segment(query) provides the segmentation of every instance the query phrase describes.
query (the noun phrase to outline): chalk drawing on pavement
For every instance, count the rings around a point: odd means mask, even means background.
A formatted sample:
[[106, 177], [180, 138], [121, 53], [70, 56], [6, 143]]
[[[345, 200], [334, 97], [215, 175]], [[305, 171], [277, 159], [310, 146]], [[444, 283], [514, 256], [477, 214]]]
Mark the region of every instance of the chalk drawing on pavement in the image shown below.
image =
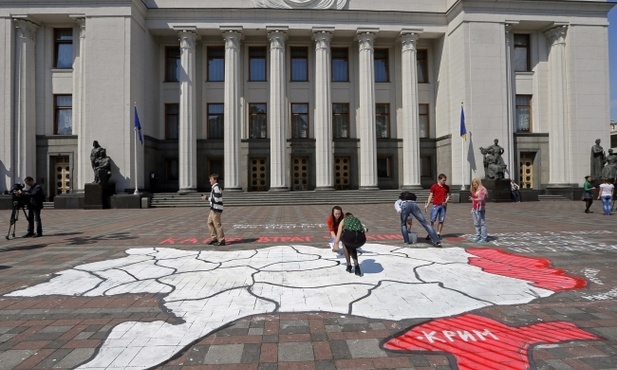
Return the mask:
[[346, 314], [384, 320], [427, 319], [450, 317], [487, 306], [522, 304], [551, 295], [558, 291], [583, 287], [585, 281], [552, 268], [547, 260], [513, 255], [488, 248], [442, 248], [410, 249], [380, 244], [366, 243], [360, 260], [364, 277], [346, 273], [338, 257], [328, 249], [301, 245], [286, 245], [250, 250], [215, 251], [211, 250], [183, 250], [159, 247], [128, 249], [126, 257], [81, 265], [58, 273], [47, 282], [9, 293], [4, 297], [33, 297], [49, 295], [71, 295], [87, 297], [150, 293], [160, 294], [162, 306], [179, 319], [175, 322], [153, 321], [149, 322], [129, 321], [116, 325], [95, 354], [80, 369], [104, 368], [109, 369], [146, 369], [167, 361], [195, 341], [232, 322], [255, 314], [316, 311]]

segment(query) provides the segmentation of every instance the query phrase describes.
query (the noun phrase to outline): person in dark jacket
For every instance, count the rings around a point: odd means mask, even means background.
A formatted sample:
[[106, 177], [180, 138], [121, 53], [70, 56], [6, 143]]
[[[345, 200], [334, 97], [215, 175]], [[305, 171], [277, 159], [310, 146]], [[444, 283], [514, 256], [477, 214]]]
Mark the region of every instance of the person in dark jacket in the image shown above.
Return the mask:
[[[23, 237], [27, 238], [32, 237], [39, 237], [43, 236], [41, 217], [41, 211], [43, 207], [43, 203], [45, 198], [45, 193], [41, 185], [35, 182], [35, 180], [29, 176], [24, 179], [25, 184], [29, 187], [25, 194], [27, 198], [28, 218], [28, 224], [27, 233]], [[36, 222], [36, 235], [34, 232], [34, 225]]]

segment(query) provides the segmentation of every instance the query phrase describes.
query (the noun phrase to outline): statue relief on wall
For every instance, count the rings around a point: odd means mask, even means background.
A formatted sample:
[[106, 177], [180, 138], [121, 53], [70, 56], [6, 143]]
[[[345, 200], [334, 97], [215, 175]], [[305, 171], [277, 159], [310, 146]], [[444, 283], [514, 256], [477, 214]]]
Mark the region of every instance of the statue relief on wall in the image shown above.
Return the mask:
[[347, 2], [347, 0], [252, 0], [255, 7], [262, 8], [303, 9], [343, 9]]

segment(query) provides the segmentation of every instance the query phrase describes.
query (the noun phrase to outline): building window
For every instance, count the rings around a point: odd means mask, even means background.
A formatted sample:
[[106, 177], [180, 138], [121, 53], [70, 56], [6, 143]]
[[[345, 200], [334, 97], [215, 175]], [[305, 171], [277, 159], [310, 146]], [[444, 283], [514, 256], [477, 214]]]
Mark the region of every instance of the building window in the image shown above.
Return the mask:
[[374, 64], [375, 82], [389, 82], [388, 65], [388, 49], [374, 49]]
[[429, 108], [429, 104], [419, 104], [418, 108], [419, 120], [419, 134], [420, 138], [428, 138], [430, 134], [430, 125]]
[[390, 125], [390, 104], [376, 104], [376, 138], [390, 138], [390, 133], [389, 129]]
[[531, 132], [531, 105], [532, 95], [516, 95], [516, 116], [517, 132]]
[[54, 95], [55, 118], [54, 127], [54, 133], [57, 135], [72, 135], [72, 95]]
[[165, 171], [164, 176], [164, 181], [177, 181], [179, 177], [179, 163], [177, 158], [165, 158], [164, 161], [164, 167]]
[[165, 139], [176, 140], [178, 139], [179, 115], [179, 104], [165, 104]]
[[308, 81], [308, 48], [304, 47], [290, 47], [291, 63], [291, 81]]
[[181, 65], [180, 62], [180, 47], [165, 47], [165, 82], [179, 82], [180, 70]]
[[332, 67], [331, 65], [332, 81], [335, 82], [349, 82], [349, 69], [348, 48], [332, 48], [331, 50], [332, 60], [331, 58]]
[[531, 70], [530, 65], [530, 34], [514, 34], [514, 57], [513, 66], [515, 72], [527, 72]]
[[213, 82], [217, 82], [224, 81], [225, 65], [225, 51], [224, 47], [208, 47], [207, 50], [208, 79], [208, 81]]
[[54, 67], [61, 69], [71, 69], [73, 64], [73, 28], [60, 28], [54, 30], [55, 46], [55, 63]]
[[224, 136], [224, 104], [208, 104], [207, 108], [208, 110], [208, 139], [222, 139]]
[[297, 139], [301, 138], [302, 139], [308, 138], [309, 121], [308, 110], [308, 103], [292, 103], [291, 108], [292, 138]]
[[418, 83], [429, 83], [428, 64], [428, 51], [424, 49], [419, 49], [416, 54], [417, 58], [417, 77]]
[[267, 105], [264, 103], [257, 104], [249, 104], [249, 130], [251, 139], [263, 139], [267, 138]]
[[434, 179], [434, 177], [432, 167], [432, 157], [430, 156], [421, 156], [420, 159], [420, 169], [421, 177], [423, 178], [427, 178]]
[[378, 178], [390, 178], [391, 176], [391, 158], [389, 157], [378, 157], [377, 160], [377, 170]]
[[267, 65], [266, 60], [266, 56], [267, 52], [266, 47], [249, 47], [249, 81], [266, 81], [266, 67]]
[[332, 110], [333, 118], [332, 116], [333, 130], [333, 137], [337, 139], [340, 138], [349, 138], [349, 103], [332, 103]]

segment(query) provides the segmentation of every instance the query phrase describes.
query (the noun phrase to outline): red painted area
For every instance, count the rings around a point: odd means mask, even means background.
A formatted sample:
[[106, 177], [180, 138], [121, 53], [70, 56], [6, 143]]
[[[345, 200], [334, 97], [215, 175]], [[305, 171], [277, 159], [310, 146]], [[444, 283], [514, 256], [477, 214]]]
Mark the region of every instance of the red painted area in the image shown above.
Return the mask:
[[534, 286], [550, 290], [557, 292], [567, 290], [580, 289], [586, 287], [586, 280], [581, 278], [567, 275], [563, 270], [552, 268], [550, 261], [542, 258], [526, 257], [507, 253], [499, 250], [487, 248], [467, 248], [467, 252], [476, 256], [469, 259], [470, 264], [481, 268], [488, 273], [510, 277], [533, 282]]
[[496, 321], [484, 317], [469, 314], [451, 318], [433, 320], [415, 327], [403, 334], [386, 342], [383, 347], [390, 350], [413, 351], [446, 352], [455, 356], [459, 370], [498, 369], [529, 369], [528, 349], [533, 345], [541, 343], [556, 343], [577, 340], [595, 340], [601, 338], [586, 332], [567, 322], [553, 322], [537, 324], [525, 327], [510, 327]]

